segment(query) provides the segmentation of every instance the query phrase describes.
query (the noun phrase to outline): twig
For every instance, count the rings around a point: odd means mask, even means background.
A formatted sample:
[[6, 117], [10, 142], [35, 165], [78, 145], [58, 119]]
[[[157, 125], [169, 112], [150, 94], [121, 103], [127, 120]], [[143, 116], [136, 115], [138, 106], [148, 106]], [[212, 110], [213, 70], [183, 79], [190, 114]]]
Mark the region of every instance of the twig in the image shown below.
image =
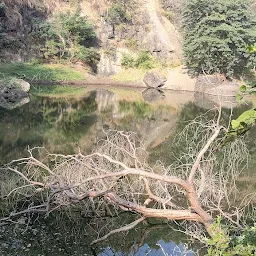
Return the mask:
[[140, 223], [146, 219], [146, 217], [141, 217], [141, 218], [127, 225], [117, 229], [110, 231], [109, 233], [102, 237], [93, 241], [90, 245], [93, 245], [97, 243], [105, 240], [110, 236], [116, 233], [127, 231], [128, 231], [132, 229], [138, 225]]

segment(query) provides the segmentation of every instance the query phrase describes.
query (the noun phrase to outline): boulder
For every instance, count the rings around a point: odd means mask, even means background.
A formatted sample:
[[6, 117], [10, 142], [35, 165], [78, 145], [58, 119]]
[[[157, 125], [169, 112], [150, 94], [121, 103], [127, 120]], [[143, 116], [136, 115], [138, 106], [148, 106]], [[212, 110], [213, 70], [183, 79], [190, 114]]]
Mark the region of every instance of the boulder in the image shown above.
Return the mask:
[[148, 72], [144, 77], [143, 81], [147, 86], [151, 88], [155, 88], [162, 87], [165, 83], [167, 81], [166, 77], [161, 74], [157, 72], [153, 71], [154, 72]]
[[236, 99], [236, 95], [239, 88], [239, 83], [235, 81], [227, 80], [224, 76], [217, 74], [213, 75], [198, 76], [196, 84], [195, 89], [195, 104], [201, 107], [206, 109], [210, 109], [219, 104], [223, 107], [229, 109], [235, 107], [238, 103]]
[[239, 88], [239, 84], [235, 81], [227, 80], [224, 76], [216, 74], [217, 75], [213, 75], [199, 76], [196, 83], [195, 88], [195, 92], [198, 93], [203, 93], [218, 96], [218, 95], [222, 96], [235, 97], [236, 94]]
[[24, 92], [29, 92], [30, 88], [30, 84], [27, 82], [21, 79], [17, 79], [16, 82], [19, 88]]
[[5, 80], [0, 80], [0, 106], [7, 109], [12, 109], [20, 106], [25, 104], [29, 102], [29, 97], [28, 92], [30, 88], [30, 84], [25, 81], [21, 79], [9, 79]]

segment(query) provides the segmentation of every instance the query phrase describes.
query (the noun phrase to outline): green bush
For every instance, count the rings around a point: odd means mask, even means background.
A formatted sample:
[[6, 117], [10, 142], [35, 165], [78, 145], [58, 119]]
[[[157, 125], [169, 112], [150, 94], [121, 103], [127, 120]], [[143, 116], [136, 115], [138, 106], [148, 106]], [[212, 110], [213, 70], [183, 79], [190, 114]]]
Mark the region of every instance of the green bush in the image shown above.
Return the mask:
[[129, 13], [123, 8], [121, 4], [113, 4], [109, 10], [108, 11], [108, 16], [107, 20], [112, 24], [114, 25], [118, 25], [122, 23], [126, 23], [130, 21], [131, 19], [131, 17]]
[[123, 66], [126, 68], [131, 68], [133, 67], [143, 69], [151, 69], [155, 67], [155, 60], [151, 54], [147, 51], [140, 51], [138, 57], [136, 58], [131, 56], [127, 54], [123, 54], [123, 56], [121, 64]]
[[250, 227], [246, 227], [243, 231], [241, 235], [237, 236], [229, 236], [227, 230], [223, 229], [220, 217], [218, 217], [213, 225], [212, 224], [211, 230], [213, 234], [212, 238], [207, 241], [209, 247], [207, 255], [212, 256], [251, 256], [255, 255], [256, 245], [256, 225]]
[[80, 60], [86, 63], [93, 65], [97, 64], [100, 59], [100, 55], [98, 51], [94, 48], [86, 48], [82, 46], [80, 46], [75, 54], [75, 58], [77, 58], [77, 60]]
[[66, 60], [70, 62], [82, 61], [89, 64], [96, 64], [99, 59], [99, 54], [96, 49], [90, 46], [93, 46], [96, 39], [96, 35], [94, 31], [93, 26], [86, 17], [81, 17], [78, 12], [72, 14], [69, 12], [65, 13], [61, 13], [53, 18], [52, 21], [46, 22], [40, 25], [39, 31], [38, 31], [33, 35], [40, 40], [44, 40], [45, 41], [44, 45], [41, 49], [44, 58], [48, 60]]
[[136, 66], [136, 59], [133, 57], [127, 54], [123, 54], [121, 64], [123, 66], [126, 68], [131, 68]]
[[185, 35], [184, 46], [184, 54], [187, 67], [192, 75], [197, 75], [204, 72], [209, 74], [214, 73], [222, 73], [229, 77], [238, 77], [242, 75], [255, 64], [256, 58], [255, 54], [251, 55], [246, 52], [246, 46], [254, 43], [256, 39], [256, 23], [250, 11], [251, 7], [250, 0], [192, 0], [186, 2], [183, 11], [183, 22]]
[[136, 67], [146, 69], [150, 69], [154, 67], [154, 60], [152, 55], [147, 51], [141, 51], [139, 54], [138, 58], [136, 60]]

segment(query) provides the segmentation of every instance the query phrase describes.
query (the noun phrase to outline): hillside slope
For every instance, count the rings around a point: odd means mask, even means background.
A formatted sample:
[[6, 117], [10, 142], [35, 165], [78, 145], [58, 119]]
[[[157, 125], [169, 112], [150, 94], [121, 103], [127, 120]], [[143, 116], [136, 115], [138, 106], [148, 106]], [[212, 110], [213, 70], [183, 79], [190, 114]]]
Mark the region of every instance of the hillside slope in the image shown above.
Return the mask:
[[82, 16], [89, 17], [93, 24], [98, 37], [97, 47], [101, 54], [101, 60], [99, 66], [99, 73], [106, 75], [112, 74], [120, 71], [122, 53], [135, 54], [142, 50], [148, 50], [161, 61], [166, 63], [179, 62], [181, 58], [181, 44], [180, 36], [174, 25], [162, 15], [161, 4], [159, 0], [131, 0], [125, 1], [109, 0], [80, 0], [73, 1], [55, 0], [57, 1], [47, 0], [43, 1], [37, 0], [0, 0], [0, 19], [1, 23], [0, 38], [0, 58], [5, 60], [20, 61], [27, 62], [42, 56], [41, 50], [44, 46], [38, 38], [38, 29], [43, 22], [50, 20], [55, 14], [79, 11]]

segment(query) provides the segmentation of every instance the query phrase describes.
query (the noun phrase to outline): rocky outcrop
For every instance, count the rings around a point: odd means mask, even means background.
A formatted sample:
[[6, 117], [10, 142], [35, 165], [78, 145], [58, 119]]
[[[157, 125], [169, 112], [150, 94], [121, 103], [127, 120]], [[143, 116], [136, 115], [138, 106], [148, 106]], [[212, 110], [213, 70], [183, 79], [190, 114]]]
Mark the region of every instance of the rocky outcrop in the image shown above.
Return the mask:
[[[120, 71], [118, 51], [119, 48], [125, 48], [131, 52], [135, 53], [144, 50], [148, 51], [162, 62], [169, 63], [180, 63], [182, 58], [182, 40], [181, 35], [174, 24], [163, 15], [159, 0], [139, 0], [129, 4], [132, 1], [127, 1], [125, 10], [131, 17], [128, 21], [124, 21], [121, 23], [111, 23], [108, 10], [112, 7], [111, 3], [101, 6], [101, 15], [97, 18], [98, 27], [97, 32], [101, 48], [106, 52], [110, 49], [117, 49], [117, 53], [113, 56], [102, 55], [98, 68], [99, 74], [103, 75], [107, 74], [108, 75], [114, 74]], [[92, 6], [96, 7], [97, 3], [95, 2]]]
[[101, 76], [109, 76], [117, 73], [121, 71], [122, 69], [121, 65], [122, 59], [123, 54], [131, 54], [129, 50], [124, 48], [118, 48], [113, 51], [108, 53], [103, 51], [101, 54], [100, 62], [99, 63], [97, 67], [97, 73]]
[[235, 81], [227, 80], [224, 76], [217, 74], [215, 75], [211, 75], [199, 76], [196, 83], [195, 88], [195, 92], [208, 94], [213, 95], [220, 95], [224, 96], [231, 97], [235, 96], [239, 88], [239, 84]]
[[0, 106], [7, 109], [13, 109], [21, 106], [29, 102], [29, 99], [28, 92], [30, 88], [30, 84], [25, 81], [21, 79], [9, 79], [11, 80], [0, 81]]
[[164, 86], [164, 85], [167, 80], [165, 76], [158, 72], [152, 71], [153, 72], [148, 72], [144, 77], [143, 81], [148, 87], [152, 88], [156, 88]]
[[148, 0], [146, 6], [146, 11], [149, 17], [149, 22], [151, 25], [151, 31], [146, 35], [147, 41], [145, 45], [146, 49], [150, 50], [152, 54], [159, 58], [161, 61], [170, 62], [176, 62], [180, 60], [182, 55], [181, 37], [179, 32], [173, 24], [163, 16], [161, 15], [160, 8], [158, 0]]
[[217, 74], [215, 75], [198, 76], [195, 88], [195, 103], [199, 106], [203, 108], [208, 109], [212, 108], [217, 105], [221, 104], [222, 107], [227, 108], [231, 108], [235, 107], [238, 103], [235, 97], [239, 88], [239, 84], [235, 81], [231, 81], [226, 79], [221, 75]]

